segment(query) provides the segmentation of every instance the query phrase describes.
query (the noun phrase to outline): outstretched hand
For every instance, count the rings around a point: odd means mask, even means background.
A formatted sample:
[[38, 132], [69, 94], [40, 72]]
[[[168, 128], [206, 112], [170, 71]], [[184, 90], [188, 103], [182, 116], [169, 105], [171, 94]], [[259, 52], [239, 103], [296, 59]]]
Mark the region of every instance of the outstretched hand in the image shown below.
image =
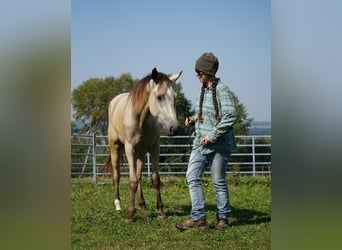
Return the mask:
[[194, 118], [190, 116], [191, 117], [187, 117], [185, 120], [185, 126], [188, 127], [189, 127], [189, 126], [194, 124], [195, 120]]

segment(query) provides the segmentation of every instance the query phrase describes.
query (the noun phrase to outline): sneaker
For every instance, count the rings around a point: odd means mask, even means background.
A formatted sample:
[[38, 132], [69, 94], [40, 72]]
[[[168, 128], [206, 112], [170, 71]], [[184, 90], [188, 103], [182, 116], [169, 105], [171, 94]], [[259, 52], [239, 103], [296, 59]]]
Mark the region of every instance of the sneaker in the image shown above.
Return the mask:
[[202, 219], [196, 220], [189, 219], [182, 223], [176, 224], [176, 228], [180, 230], [180, 231], [184, 231], [188, 229], [197, 227], [197, 228], [201, 229], [205, 229], [207, 225], [207, 221], [206, 219]]
[[222, 218], [221, 220], [220, 218], [215, 226], [216, 229], [227, 229], [229, 226], [228, 220]]

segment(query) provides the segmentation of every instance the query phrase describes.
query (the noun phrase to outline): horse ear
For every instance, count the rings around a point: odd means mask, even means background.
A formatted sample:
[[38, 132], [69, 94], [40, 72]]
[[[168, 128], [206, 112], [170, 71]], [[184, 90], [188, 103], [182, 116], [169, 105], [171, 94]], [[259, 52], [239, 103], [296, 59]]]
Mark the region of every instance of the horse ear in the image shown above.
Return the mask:
[[157, 82], [157, 80], [158, 72], [156, 68], [153, 68], [152, 73], [152, 79], [153, 79], [156, 84]]
[[181, 76], [182, 72], [181, 70], [179, 73], [171, 76], [168, 78], [173, 82], [174, 82]]

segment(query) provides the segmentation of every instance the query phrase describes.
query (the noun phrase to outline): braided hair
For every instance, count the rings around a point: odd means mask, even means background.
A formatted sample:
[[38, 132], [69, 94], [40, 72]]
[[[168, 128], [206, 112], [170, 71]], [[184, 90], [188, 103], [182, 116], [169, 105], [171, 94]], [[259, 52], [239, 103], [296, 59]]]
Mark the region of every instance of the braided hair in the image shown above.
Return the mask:
[[[217, 123], [219, 123], [221, 119], [221, 118], [218, 113], [218, 106], [216, 94], [216, 87], [218, 83], [218, 78], [213, 78], [212, 89], [212, 96], [215, 112], [215, 116]], [[204, 83], [203, 82], [201, 90], [199, 106], [198, 119], [200, 123], [203, 123], [202, 109], [204, 96], [206, 84]]]

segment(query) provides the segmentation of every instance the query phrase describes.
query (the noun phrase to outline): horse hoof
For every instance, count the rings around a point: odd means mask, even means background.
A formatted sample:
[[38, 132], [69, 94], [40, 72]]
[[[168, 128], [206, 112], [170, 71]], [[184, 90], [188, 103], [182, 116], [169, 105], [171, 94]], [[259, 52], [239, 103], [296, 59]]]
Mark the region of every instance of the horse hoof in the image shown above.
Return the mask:
[[116, 210], [117, 211], [121, 211], [121, 207], [120, 200], [116, 199], [115, 199], [114, 203]]

